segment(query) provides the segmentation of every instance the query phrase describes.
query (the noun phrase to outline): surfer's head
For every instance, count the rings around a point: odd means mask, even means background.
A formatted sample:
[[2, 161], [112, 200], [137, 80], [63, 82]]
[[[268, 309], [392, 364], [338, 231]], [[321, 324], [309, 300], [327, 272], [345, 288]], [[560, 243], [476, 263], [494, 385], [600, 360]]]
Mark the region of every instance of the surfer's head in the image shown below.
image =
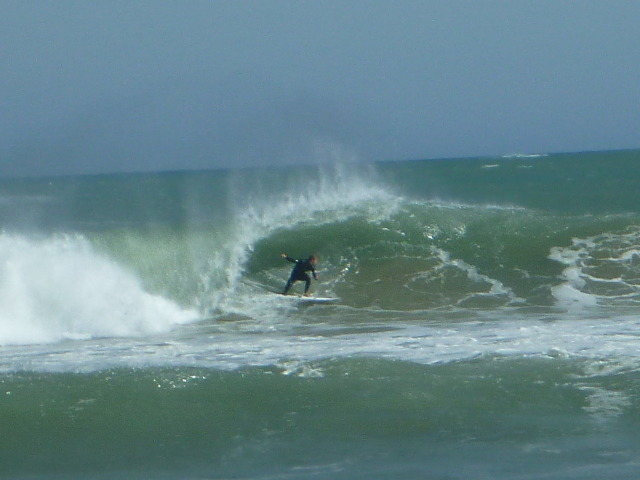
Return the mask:
[[309, 256], [308, 261], [313, 265], [317, 264], [318, 260], [318, 259], [317, 255], [313, 254]]

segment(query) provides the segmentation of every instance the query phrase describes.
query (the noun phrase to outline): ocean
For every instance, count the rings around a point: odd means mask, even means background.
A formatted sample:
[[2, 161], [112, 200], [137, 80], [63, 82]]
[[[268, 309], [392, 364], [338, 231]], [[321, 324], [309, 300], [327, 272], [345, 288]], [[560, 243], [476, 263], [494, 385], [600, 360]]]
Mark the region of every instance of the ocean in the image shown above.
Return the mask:
[[[640, 150], [374, 163], [340, 162], [309, 166], [0, 180], [0, 479], [441, 479], [637, 479], [640, 471]], [[284, 252], [298, 259], [317, 253], [319, 279], [311, 284], [312, 295], [339, 298], [333, 303], [302, 303], [300, 282], [287, 297], [280, 295], [293, 265], [279, 257]]]

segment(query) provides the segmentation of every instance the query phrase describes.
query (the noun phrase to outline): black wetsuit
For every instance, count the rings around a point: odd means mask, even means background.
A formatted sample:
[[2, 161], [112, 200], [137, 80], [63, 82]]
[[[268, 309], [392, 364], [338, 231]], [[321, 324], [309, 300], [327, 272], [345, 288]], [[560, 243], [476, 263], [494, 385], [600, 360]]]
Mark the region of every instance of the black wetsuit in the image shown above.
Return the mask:
[[310, 287], [311, 280], [307, 272], [311, 271], [315, 280], [317, 280], [317, 275], [314, 267], [311, 262], [311, 258], [307, 259], [294, 259], [286, 255], [285, 259], [296, 264], [293, 269], [284, 290], [283, 294], [286, 295], [293, 284], [297, 281], [305, 281], [305, 288], [304, 293], [306, 294]]

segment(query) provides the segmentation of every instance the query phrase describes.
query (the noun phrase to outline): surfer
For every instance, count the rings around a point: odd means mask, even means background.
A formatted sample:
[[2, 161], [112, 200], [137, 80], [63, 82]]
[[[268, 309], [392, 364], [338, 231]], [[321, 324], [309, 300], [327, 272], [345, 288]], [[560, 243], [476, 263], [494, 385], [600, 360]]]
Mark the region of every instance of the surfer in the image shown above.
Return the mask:
[[288, 280], [284, 290], [283, 295], [286, 295], [293, 284], [297, 281], [305, 281], [305, 286], [304, 295], [308, 297], [308, 293], [311, 283], [311, 278], [307, 272], [312, 272], [314, 279], [318, 281], [318, 276], [315, 270], [315, 266], [317, 263], [318, 259], [316, 255], [311, 255], [306, 259], [294, 259], [290, 257], [285, 253], [281, 253], [281, 257], [296, 264], [293, 268], [289, 280]]

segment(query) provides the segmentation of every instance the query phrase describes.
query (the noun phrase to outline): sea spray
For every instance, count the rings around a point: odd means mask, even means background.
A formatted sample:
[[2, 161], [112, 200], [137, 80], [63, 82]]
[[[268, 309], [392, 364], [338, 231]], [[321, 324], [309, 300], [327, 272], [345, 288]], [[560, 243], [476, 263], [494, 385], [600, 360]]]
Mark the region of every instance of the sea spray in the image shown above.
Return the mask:
[[127, 269], [96, 253], [89, 242], [81, 235], [59, 235], [48, 238], [31, 239], [16, 235], [2, 234], [0, 240], [0, 345], [51, 342], [67, 338], [90, 338], [94, 337], [144, 335], [167, 330], [173, 326], [198, 318], [193, 311], [183, 310], [168, 300], [148, 293], [142, 288], [138, 279]]

